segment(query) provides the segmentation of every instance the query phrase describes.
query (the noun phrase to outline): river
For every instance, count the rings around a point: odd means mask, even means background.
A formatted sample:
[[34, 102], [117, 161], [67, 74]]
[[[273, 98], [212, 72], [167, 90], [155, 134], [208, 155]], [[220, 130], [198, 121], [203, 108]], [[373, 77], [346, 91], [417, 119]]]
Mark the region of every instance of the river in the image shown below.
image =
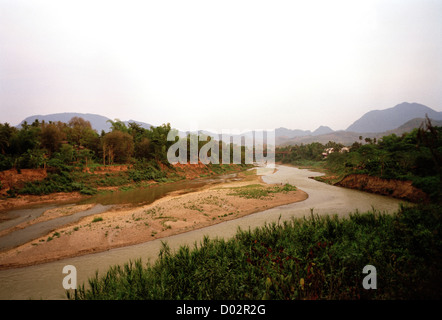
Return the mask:
[[74, 205], [95, 204], [92, 208], [72, 214], [37, 223], [22, 229], [17, 230], [4, 236], [0, 237], [0, 251], [7, 250], [18, 246], [48, 234], [52, 231], [67, 224], [78, 221], [84, 217], [104, 212], [110, 209], [115, 205], [128, 205], [140, 206], [151, 203], [173, 192], [185, 193], [195, 191], [204, 186], [223, 183], [240, 180], [237, 173], [232, 173], [212, 177], [208, 177], [191, 180], [183, 180], [172, 183], [160, 184], [154, 184], [149, 187], [141, 188], [133, 188], [126, 191], [106, 192], [102, 193], [80, 200], [66, 200], [49, 204], [28, 205], [14, 210], [6, 210], [0, 212], [3, 222], [0, 223], [0, 231], [16, 226], [24, 222], [28, 222], [41, 216], [45, 211], [56, 208], [68, 207]]
[[111, 265], [122, 264], [142, 257], [143, 262], [153, 262], [157, 257], [162, 242], [166, 240], [172, 251], [183, 245], [191, 245], [202, 240], [205, 235], [215, 238], [230, 238], [237, 232], [238, 227], [245, 229], [258, 227], [272, 222], [288, 220], [294, 217], [310, 216], [312, 208], [315, 214], [337, 214], [342, 216], [357, 210], [361, 212], [367, 211], [373, 208], [382, 212], [392, 212], [397, 210], [399, 205], [402, 201], [392, 198], [334, 186], [328, 185], [309, 178], [309, 177], [322, 175], [308, 170], [285, 166], [277, 166], [277, 170], [275, 174], [273, 169], [258, 169], [258, 174], [262, 175], [263, 181], [267, 183], [289, 183], [306, 192], [310, 196], [304, 201], [290, 204], [255, 213], [241, 218], [224, 222], [204, 228], [140, 244], [53, 262], [34, 266], [0, 271], [0, 299], [65, 299], [65, 291], [62, 286], [63, 279], [66, 275], [62, 273], [63, 267], [70, 264], [77, 268], [77, 284], [87, 283], [88, 278], [94, 276], [95, 272], [104, 273]]

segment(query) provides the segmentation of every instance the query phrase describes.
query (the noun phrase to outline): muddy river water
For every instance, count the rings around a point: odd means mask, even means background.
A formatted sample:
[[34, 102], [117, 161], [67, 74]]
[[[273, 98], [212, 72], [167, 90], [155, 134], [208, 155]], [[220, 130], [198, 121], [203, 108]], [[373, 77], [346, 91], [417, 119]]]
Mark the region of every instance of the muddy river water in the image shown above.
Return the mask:
[[[63, 267], [67, 265], [74, 265], [77, 271], [77, 281], [79, 285], [87, 282], [88, 278], [94, 276], [95, 272], [104, 273], [111, 265], [122, 264], [142, 257], [143, 262], [153, 262], [157, 257], [162, 242], [166, 241], [173, 251], [183, 245], [191, 245], [200, 241], [206, 235], [212, 238], [228, 238], [233, 236], [239, 227], [245, 229], [258, 227], [268, 223], [287, 220], [296, 217], [309, 217], [312, 208], [315, 214], [332, 214], [345, 215], [356, 210], [362, 212], [374, 209], [383, 212], [395, 212], [402, 201], [387, 197], [329, 185], [308, 178], [322, 174], [303, 169], [285, 166], [278, 166], [275, 174], [273, 169], [259, 168], [258, 172], [266, 183], [289, 183], [296, 186], [306, 192], [310, 196], [304, 201], [273, 208], [233, 220], [220, 223], [204, 228], [136, 245], [114, 249], [103, 252], [33, 266], [0, 271], [0, 299], [65, 299], [65, 291], [62, 286], [63, 278], [67, 275], [62, 273]], [[106, 206], [112, 203], [101, 203]]]
[[101, 193], [81, 200], [71, 201], [64, 201], [57, 203], [32, 205], [22, 208], [0, 212], [0, 216], [2, 219], [0, 223], [0, 231], [16, 226], [20, 224], [37, 218], [42, 215], [45, 211], [56, 208], [65, 208], [74, 205], [94, 204], [92, 208], [69, 215], [37, 223], [22, 229], [17, 230], [4, 236], [0, 237], [0, 251], [13, 248], [43, 236], [60, 227], [79, 220], [84, 217], [104, 212], [116, 205], [128, 205], [141, 206], [152, 202], [173, 192], [177, 192], [180, 194], [195, 191], [204, 186], [240, 180], [236, 173], [228, 174], [191, 180], [185, 180], [164, 184], [155, 184], [146, 188], [135, 188], [124, 191], [108, 192]]

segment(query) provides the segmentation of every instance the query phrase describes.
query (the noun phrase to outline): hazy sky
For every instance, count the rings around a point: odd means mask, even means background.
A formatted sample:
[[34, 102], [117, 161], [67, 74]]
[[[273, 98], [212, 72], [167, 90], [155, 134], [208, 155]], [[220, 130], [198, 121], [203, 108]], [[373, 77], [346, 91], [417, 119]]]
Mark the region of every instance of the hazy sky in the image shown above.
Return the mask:
[[368, 110], [389, 108], [405, 101], [421, 103], [442, 112], [442, 0], [322, 1], [248, 1], [236, 0], [166, 1], [80, 1], [0, 0], [0, 121], [16, 125], [27, 116], [63, 112], [94, 113], [123, 120], [135, 119], [157, 125], [168, 122], [180, 129], [198, 128], [213, 129], [270, 129], [280, 127], [315, 130], [319, 125], [327, 125], [336, 130], [345, 129]]

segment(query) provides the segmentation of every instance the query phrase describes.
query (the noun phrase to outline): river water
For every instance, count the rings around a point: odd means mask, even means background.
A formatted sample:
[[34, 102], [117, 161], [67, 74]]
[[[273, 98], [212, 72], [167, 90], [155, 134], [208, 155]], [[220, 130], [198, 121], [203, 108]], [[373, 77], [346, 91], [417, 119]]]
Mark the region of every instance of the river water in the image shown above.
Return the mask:
[[205, 235], [215, 238], [229, 238], [235, 235], [239, 226], [242, 229], [255, 228], [273, 222], [288, 220], [294, 217], [309, 217], [313, 208], [314, 214], [337, 214], [341, 216], [357, 210], [361, 212], [367, 211], [373, 208], [382, 212], [395, 212], [402, 201], [392, 198], [329, 185], [308, 178], [322, 174], [303, 169], [285, 166], [277, 166], [277, 170], [275, 174], [273, 169], [258, 169], [258, 174], [262, 175], [264, 183], [289, 183], [308, 193], [309, 197], [304, 201], [273, 208], [237, 219], [224, 222], [204, 228], [140, 244], [53, 262], [34, 266], [0, 271], [0, 299], [65, 299], [65, 291], [62, 286], [63, 278], [67, 275], [62, 273], [63, 267], [67, 265], [75, 265], [77, 272], [77, 281], [79, 285], [86, 283], [88, 278], [94, 276], [97, 270], [102, 275], [111, 265], [122, 264], [142, 257], [144, 263], [156, 261], [162, 242], [166, 241], [172, 250], [176, 250], [181, 245], [193, 246], [195, 242], [199, 243]]
[[0, 251], [8, 250], [48, 234], [52, 231], [65, 225], [78, 221], [84, 217], [101, 213], [109, 210], [112, 206], [122, 204], [140, 206], [151, 203], [160, 198], [173, 192], [185, 193], [194, 191], [206, 185], [218, 184], [238, 180], [237, 173], [233, 173], [206, 178], [201, 178], [193, 180], [184, 180], [172, 183], [162, 184], [155, 184], [145, 188], [136, 188], [125, 191], [107, 192], [80, 200], [71, 201], [65, 200], [58, 203], [30, 205], [14, 210], [7, 210], [0, 213], [3, 222], [0, 223], [0, 231], [16, 226], [24, 222], [30, 221], [37, 218], [47, 210], [85, 204], [95, 204], [92, 208], [69, 215], [60, 217], [34, 224], [25, 228], [17, 230], [4, 236], [0, 237]]

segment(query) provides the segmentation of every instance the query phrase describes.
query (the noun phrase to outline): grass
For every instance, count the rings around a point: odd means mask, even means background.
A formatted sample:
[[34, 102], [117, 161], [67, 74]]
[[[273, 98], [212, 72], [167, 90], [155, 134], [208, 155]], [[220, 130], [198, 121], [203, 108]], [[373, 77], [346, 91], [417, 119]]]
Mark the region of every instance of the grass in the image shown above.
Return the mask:
[[[241, 230], [230, 240], [205, 238], [193, 247], [182, 246], [174, 253], [164, 242], [156, 263], [143, 265], [142, 260], [130, 261], [122, 266], [113, 266], [103, 275], [90, 278], [86, 289], [84, 284], [72, 294], [67, 292], [68, 299], [217, 299], [225, 300], [286, 299], [440, 299], [442, 279], [441, 263], [442, 233], [441, 207], [433, 205], [410, 207], [401, 207], [395, 214], [389, 215], [373, 211], [364, 213], [354, 212], [344, 219], [333, 216], [313, 216], [307, 219], [297, 219], [269, 224], [254, 230]], [[363, 290], [363, 267], [370, 264], [377, 268], [377, 290]]]
[[232, 192], [227, 195], [233, 195], [249, 199], [263, 199], [275, 193], [286, 193], [290, 191], [296, 191], [296, 187], [289, 184], [285, 184], [284, 186], [276, 186], [270, 187], [258, 184], [253, 184], [244, 186], [231, 188]]
[[[185, 176], [179, 174], [179, 172], [186, 173], [183, 169], [179, 170], [171, 169], [164, 170], [154, 161], [136, 162], [128, 171], [121, 171], [101, 173], [95, 174], [96, 168], [103, 165], [91, 163], [88, 167], [92, 173], [82, 172], [82, 168], [76, 168], [72, 166], [65, 166], [54, 168], [45, 179], [37, 181], [27, 182], [21, 187], [17, 186], [12, 188], [7, 191], [7, 198], [14, 198], [21, 194], [40, 195], [44, 195], [59, 192], [72, 192], [77, 191], [84, 195], [94, 195], [98, 193], [98, 188], [103, 187], [118, 187], [122, 191], [127, 191], [131, 189], [150, 185], [146, 182], [153, 180], [159, 183], [169, 183], [185, 179]], [[206, 167], [206, 171], [211, 171], [210, 175], [242, 171], [252, 166], [248, 165], [215, 165], [211, 164]], [[114, 165], [108, 165], [105, 167], [111, 167]], [[208, 176], [209, 174], [202, 174]]]
[[[128, 171], [119, 171], [94, 174], [96, 167], [102, 165], [96, 164], [87, 165], [92, 173], [84, 172], [79, 168], [75, 168], [71, 166], [65, 166], [61, 168], [56, 168], [43, 180], [28, 182], [21, 187], [13, 187], [7, 191], [7, 198], [14, 198], [21, 194], [40, 195], [44, 195], [59, 192], [72, 192], [77, 191], [84, 195], [94, 195], [98, 193], [98, 188], [103, 187], [118, 187], [122, 191], [127, 191], [134, 188], [145, 187], [150, 185], [149, 181], [153, 180], [159, 183], [170, 183], [185, 179], [185, 176], [179, 174], [179, 172], [186, 173], [183, 169], [177, 171], [173, 169], [163, 170], [160, 167], [154, 160], [146, 163], [139, 162], [134, 165]], [[210, 175], [217, 174], [222, 174], [244, 170], [250, 167], [241, 165], [215, 165], [211, 164], [205, 168], [207, 172], [211, 170]], [[208, 176], [210, 174], [202, 174]]]

